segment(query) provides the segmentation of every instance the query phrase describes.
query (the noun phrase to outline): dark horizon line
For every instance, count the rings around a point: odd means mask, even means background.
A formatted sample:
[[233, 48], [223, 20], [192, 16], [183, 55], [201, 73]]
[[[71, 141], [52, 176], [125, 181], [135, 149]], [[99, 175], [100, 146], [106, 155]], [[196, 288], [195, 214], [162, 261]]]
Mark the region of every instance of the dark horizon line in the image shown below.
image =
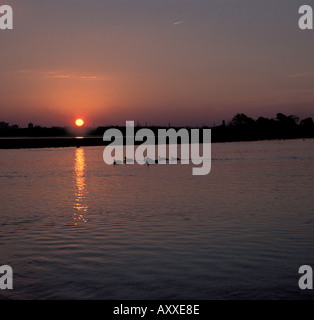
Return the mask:
[[[248, 141], [271, 140], [285, 139], [314, 138], [314, 122], [311, 116], [300, 121], [298, 117], [293, 115], [287, 116], [278, 112], [276, 119], [271, 119], [260, 117], [256, 120], [249, 117], [242, 113], [237, 113], [227, 125], [224, 120], [220, 126], [210, 127], [202, 127], [201, 130], [212, 129], [212, 142], [229, 142]], [[102, 137], [106, 129], [111, 127], [101, 127], [85, 132], [80, 128], [71, 132], [63, 128], [50, 128], [33, 127], [25, 129], [17, 129], [15, 130], [7, 129], [0, 130], [0, 149], [25, 148], [62, 147], [77, 146], [75, 147], [86, 146], [96, 146], [105, 145], [109, 143], [103, 141]], [[162, 127], [153, 126], [149, 127], [154, 134], [158, 136], [158, 130], [162, 128], [167, 129], [167, 127]], [[118, 126], [114, 128], [119, 128], [124, 136], [125, 140], [126, 131], [126, 127]], [[134, 136], [141, 127], [134, 127]], [[84, 135], [83, 139], [75, 139], [80, 135]], [[203, 136], [201, 133], [199, 142], [202, 143]], [[185, 127], [190, 131], [194, 127]]]
[[[10, 130], [19, 129], [67, 129], [69, 130], [74, 129], [78, 130], [82, 129], [89, 130], [94, 130], [100, 128], [122, 128], [126, 125], [113, 124], [109, 125], [87, 126], [83, 125], [82, 127], [78, 127], [74, 125], [67, 125], [63, 126], [53, 125], [49, 127], [36, 124], [35, 126], [31, 121], [28, 125], [28, 127], [21, 127], [16, 124], [12, 125], [8, 122], [0, 121], [0, 130], [7, 129], [12, 129]], [[228, 122], [228, 126], [237, 121], [236, 119], [242, 118], [241, 122], [242, 121], [248, 121], [253, 122], [265, 120], [276, 121], [283, 118], [286, 118], [295, 119], [297, 123], [300, 119], [297, 115], [286, 115], [282, 113], [277, 113], [276, 118], [268, 118], [263, 116], [259, 116], [256, 120], [250, 117], [243, 113], [238, 113]], [[201, 125], [186, 125], [182, 126], [178, 125], [171, 125], [171, 121], [166, 125], [154, 124], [148, 125], [146, 120], [143, 126], [140, 121], [137, 121], [134, 127], [137, 128], [141, 127], [142, 128], [178, 128], [215, 128], [216, 126], [215, 121], [212, 126], [203, 124]], [[312, 117], [305, 117], [301, 122], [305, 120], [312, 119]], [[226, 125], [226, 121], [223, 119], [221, 125]]]

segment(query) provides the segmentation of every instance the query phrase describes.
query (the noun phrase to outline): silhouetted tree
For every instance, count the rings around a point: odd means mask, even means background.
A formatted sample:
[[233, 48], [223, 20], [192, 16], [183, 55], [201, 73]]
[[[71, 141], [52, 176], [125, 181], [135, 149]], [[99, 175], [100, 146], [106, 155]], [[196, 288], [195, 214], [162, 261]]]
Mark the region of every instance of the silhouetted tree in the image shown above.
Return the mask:
[[294, 126], [298, 124], [299, 120], [300, 120], [298, 116], [294, 115], [289, 115], [288, 117], [288, 121], [289, 125], [293, 125]]
[[284, 123], [286, 123], [287, 119], [287, 116], [282, 113], [277, 113], [276, 118], [279, 122]]
[[273, 119], [263, 118], [265, 117], [260, 117], [256, 120], [256, 124], [259, 126], [264, 127], [264, 126], [266, 127], [274, 123], [274, 120]]
[[300, 125], [305, 127], [309, 127], [309, 128], [314, 126], [314, 123], [312, 118], [310, 117], [303, 119], [300, 123]]
[[284, 125], [293, 126], [297, 125], [299, 121], [299, 117], [295, 115], [291, 115], [287, 116], [281, 113], [277, 113], [277, 117], [276, 118], [279, 122], [280, 124]]
[[253, 119], [242, 113], [237, 113], [233, 118], [231, 122], [232, 125], [237, 126], [243, 126], [250, 125], [254, 124], [255, 121]]

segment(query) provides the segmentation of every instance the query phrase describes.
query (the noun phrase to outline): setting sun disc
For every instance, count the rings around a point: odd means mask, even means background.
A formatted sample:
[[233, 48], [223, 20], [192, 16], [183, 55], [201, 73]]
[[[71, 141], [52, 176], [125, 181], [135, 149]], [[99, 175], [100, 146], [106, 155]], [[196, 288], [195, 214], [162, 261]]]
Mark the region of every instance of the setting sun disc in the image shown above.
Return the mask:
[[75, 123], [76, 125], [76, 126], [80, 127], [84, 125], [84, 121], [81, 119], [77, 119]]

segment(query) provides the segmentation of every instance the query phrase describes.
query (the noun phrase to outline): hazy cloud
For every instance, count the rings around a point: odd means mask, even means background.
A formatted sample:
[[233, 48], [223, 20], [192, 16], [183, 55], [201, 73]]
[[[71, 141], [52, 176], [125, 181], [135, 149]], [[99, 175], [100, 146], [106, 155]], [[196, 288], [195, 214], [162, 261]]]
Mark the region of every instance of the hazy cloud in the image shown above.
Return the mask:
[[13, 75], [27, 76], [40, 78], [57, 79], [70, 79], [91, 80], [99, 81], [104, 80], [108, 80], [109, 78], [110, 77], [107, 78], [101, 75], [85, 74], [77, 73], [73, 72], [63, 72], [62, 70], [54, 71], [41, 70], [33, 69], [23, 69], [21, 70], [15, 70], [11, 72], [9, 72]]
[[309, 76], [313, 74], [312, 72], [305, 72], [301, 73], [298, 73], [289, 75], [288, 78], [299, 78]]
[[183, 21], [178, 21], [173, 23], [173, 25], [178, 25], [186, 22], [188, 20], [181, 20]]

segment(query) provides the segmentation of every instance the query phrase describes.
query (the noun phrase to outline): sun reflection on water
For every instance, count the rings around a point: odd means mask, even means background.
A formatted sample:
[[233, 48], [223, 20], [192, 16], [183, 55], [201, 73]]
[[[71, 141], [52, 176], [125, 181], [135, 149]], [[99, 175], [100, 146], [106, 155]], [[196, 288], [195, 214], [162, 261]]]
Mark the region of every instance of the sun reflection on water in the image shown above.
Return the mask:
[[73, 217], [76, 226], [79, 223], [86, 223], [87, 221], [86, 215], [88, 208], [86, 201], [86, 191], [87, 193], [85, 178], [85, 172], [86, 166], [84, 148], [77, 148], [75, 154], [75, 162], [74, 166], [75, 180], [75, 201], [73, 207], [75, 210]]

